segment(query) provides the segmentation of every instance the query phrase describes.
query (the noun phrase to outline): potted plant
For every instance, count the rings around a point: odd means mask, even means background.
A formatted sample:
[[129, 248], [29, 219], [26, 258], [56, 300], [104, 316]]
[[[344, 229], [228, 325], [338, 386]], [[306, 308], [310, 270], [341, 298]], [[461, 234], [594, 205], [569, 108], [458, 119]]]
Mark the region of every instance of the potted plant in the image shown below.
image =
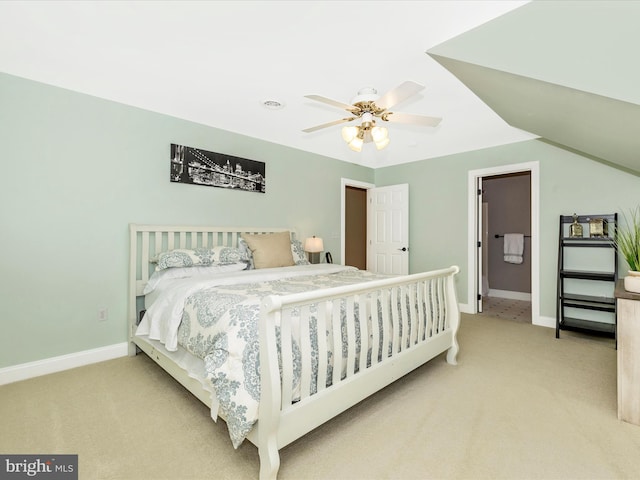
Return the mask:
[[637, 293], [640, 293], [640, 207], [636, 207], [635, 209], [630, 211], [630, 216], [623, 216], [626, 224], [625, 228], [618, 228], [616, 243], [619, 251], [625, 259], [630, 269], [628, 276], [624, 278], [624, 284], [625, 290]]

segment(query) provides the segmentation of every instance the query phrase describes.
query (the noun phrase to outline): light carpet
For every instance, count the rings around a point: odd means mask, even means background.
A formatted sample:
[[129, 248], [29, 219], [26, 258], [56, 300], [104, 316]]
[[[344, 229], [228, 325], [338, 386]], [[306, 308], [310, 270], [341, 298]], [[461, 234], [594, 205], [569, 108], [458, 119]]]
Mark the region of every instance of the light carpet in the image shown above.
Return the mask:
[[[614, 341], [564, 332], [557, 340], [552, 329], [478, 315], [463, 315], [459, 336], [460, 350], [458, 366], [447, 365], [442, 355], [282, 450], [279, 479], [636, 479], [640, 477], [640, 427], [617, 420], [616, 381], [616, 353]], [[232, 448], [224, 422], [212, 423], [209, 410], [142, 353], [134, 358], [122, 358], [0, 387], [0, 453], [45, 454], [78, 453], [80, 479], [182, 479], [257, 479], [260, 464], [256, 447], [246, 442], [237, 451]]]

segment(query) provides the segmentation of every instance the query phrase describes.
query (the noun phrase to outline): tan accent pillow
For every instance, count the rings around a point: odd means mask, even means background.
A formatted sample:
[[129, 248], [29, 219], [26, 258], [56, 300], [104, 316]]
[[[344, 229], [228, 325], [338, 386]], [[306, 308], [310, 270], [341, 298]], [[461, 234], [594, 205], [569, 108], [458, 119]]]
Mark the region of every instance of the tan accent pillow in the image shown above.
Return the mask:
[[258, 234], [242, 234], [241, 236], [246, 242], [249, 248], [252, 252], [254, 268], [258, 269], [263, 268], [282, 267], [295, 265], [291, 250], [290, 232], [286, 231], [285, 232]]

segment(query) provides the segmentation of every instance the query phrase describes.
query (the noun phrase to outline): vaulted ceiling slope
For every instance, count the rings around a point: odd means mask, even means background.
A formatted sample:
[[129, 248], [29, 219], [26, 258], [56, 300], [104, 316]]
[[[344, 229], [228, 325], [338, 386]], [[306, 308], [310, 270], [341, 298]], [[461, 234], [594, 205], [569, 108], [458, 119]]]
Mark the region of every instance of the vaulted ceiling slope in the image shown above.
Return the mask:
[[640, 66], [637, 61], [637, 49], [640, 44], [640, 1], [540, 1], [536, 0], [479, 27], [428, 50], [428, 54], [449, 70], [510, 125], [540, 136], [553, 143], [640, 176]]

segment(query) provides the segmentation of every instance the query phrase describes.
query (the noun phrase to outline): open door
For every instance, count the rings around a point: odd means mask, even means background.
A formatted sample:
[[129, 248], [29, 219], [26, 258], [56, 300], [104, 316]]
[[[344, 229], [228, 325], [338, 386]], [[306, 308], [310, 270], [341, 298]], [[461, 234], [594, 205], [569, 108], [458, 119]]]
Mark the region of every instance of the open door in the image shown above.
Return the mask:
[[368, 189], [367, 194], [368, 209], [367, 214], [368, 245], [367, 260], [367, 270], [378, 273], [404, 275], [409, 274], [409, 210], [408, 183], [390, 186]]

